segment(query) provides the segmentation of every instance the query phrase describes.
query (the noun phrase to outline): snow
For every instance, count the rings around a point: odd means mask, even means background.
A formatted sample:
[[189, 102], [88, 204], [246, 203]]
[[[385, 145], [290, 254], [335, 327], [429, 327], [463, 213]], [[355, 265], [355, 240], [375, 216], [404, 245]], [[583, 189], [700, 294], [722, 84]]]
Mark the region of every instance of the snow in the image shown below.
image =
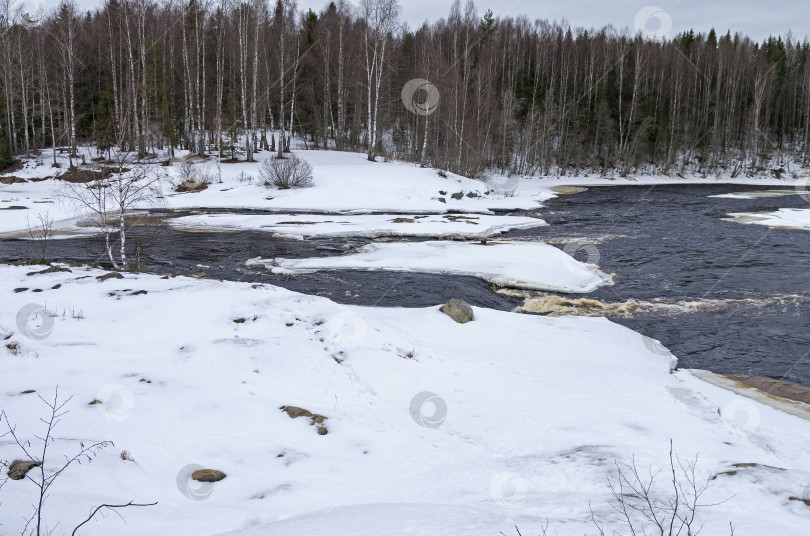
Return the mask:
[[[699, 454], [698, 476], [714, 483], [704, 502], [717, 504], [698, 513], [706, 535], [725, 535], [732, 520], [736, 536], [805, 535], [810, 508], [794, 498], [810, 498], [810, 408], [799, 404], [791, 414], [778, 410], [767, 398], [704, 381], [705, 374], [673, 369], [677, 359], [658, 343], [602, 318], [536, 316], [474, 308], [475, 321], [457, 325], [435, 307], [414, 309], [348, 306], [266, 285], [141, 274], [100, 282], [98, 269], [72, 268], [73, 272], [26, 275], [42, 266], [0, 266], [0, 407], [35, 446], [46, 408], [36, 396], [71, 398], [51, 445], [50, 467], [93, 441], [115, 442], [90, 464], [73, 465], [52, 485], [44, 516], [50, 527], [66, 533], [87, 517], [93, 505], [159, 501], [155, 507], [121, 509], [123, 518], [98, 516], [79, 531], [82, 536], [159, 534], [252, 536], [419, 535], [464, 536], [511, 534], [516, 524], [524, 534], [537, 534], [548, 519], [550, 535], [595, 534], [590, 510], [608, 529], [627, 532], [608, 503], [615, 462], [666, 469], [670, 445], [684, 461]], [[257, 163], [222, 164], [222, 180], [197, 193], [174, 193], [169, 182], [178, 182], [177, 165], [166, 167], [165, 209], [258, 209], [266, 213], [194, 215], [174, 220], [182, 228], [262, 230], [283, 236], [401, 236], [485, 238], [511, 229], [544, 224], [541, 219], [492, 214], [496, 211], [537, 210], [545, 199], [591, 185], [724, 183], [801, 188], [803, 179], [649, 177], [616, 180], [593, 177], [489, 177], [483, 182], [399, 162], [367, 162], [364, 155], [331, 151], [297, 151], [314, 166], [315, 188], [280, 191], [240, 178], [257, 174]], [[412, 243], [375, 243], [338, 258], [252, 260], [280, 273], [349, 269], [414, 271], [475, 276], [500, 286], [583, 294], [611, 281], [595, 266], [582, 264], [550, 244], [498, 241], [487, 244], [431, 241]], [[0, 185], [0, 234], [19, 233], [48, 213], [61, 236], [90, 233], [83, 216], [58, 198], [58, 180], [30, 181], [66, 170], [50, 167], [50, 151], [13, 174], [30, 182]], [[20, 533], [35, 493], [32, 482], [8, 481], [0, 492], [0, 533]], [[325, 416], [328, 435], [318, 435], [305, 419], [291, 419], [279, 408], [291, 404]], [[198, 466], [222, 470], [229, 476], [217, 484], [198, 486], [187, 475]], [[784, 209], [756, 217], [806, 227], [809, 212]], [[4, 437], [0, 442], [0, 459], [20, 458], [19, 450]]]
[[515, 229], [524, 229], [547, 225], [544, 220], [527, 217], [480, 215], [414, 215], [406, 218], [396, 214], [342, 215], [338, 217], [327, 215], [254, 215], [232, 214], [206, 214], [176, 218], [169, 221], [172, 226], [183, 229], [215, 231], [220, 230], [225, 231], [249, 229], [270, 232], [275, 236], [291, 238], [362, 237], [406, 236], [446, 238], [483, 239]]
[[[218, 182], [217, 164], [213, 157], [194, 167], [207, 172], [214, 180], [207, 189], [199, 192], [178, 193], [173, 191], [173, 185], [181, 182], [178, 174], [179, 160], [167, 168], [150, 163], [166, 176], [162, 206], [171, 209], [184, 209], [200, 207], [244, 209], [261, 209], [267, 211], [313, 213], [347, 213], [392, 212], [404, 214], [442, 214], [448, 212], [491, 214], [493, 210], [533, 210], [540, 207], [540, 202], [555, 195], [547, 191], [531, 192], [524, 196], [511, 196], [507, 193], [500, 193], [483, 182], [449, 173], [446, 178], [440, 177], [435, 169], [421, 169], [418, 165], [399, 162], [369, 162], [362, 154], [346, 152], [313, 150], [297, 152], [313, 166], [315, 187], [304, 189], [280, 190], [262, 185], [258, 172], [259, 163], [274, 156], [267, 152], [256, 153], [257, 163], [221, 163], [222, 183]], [[0, 234], [27, 230], [23, 212], [35, 223], [38, 214], [48, 213], [57, 222], [80, 216], [71, 205], [60, 200], [59, 192], [63, 185], [55, 180], [30, 181], [63, 173], [68, 167], [67, 157], [57, 156], [61, 168], [51, 168], [52, 152], [46, 149], [40, 158], [26, 160], [23, 169], [6, 175], [26, 179], [27, 183], [0, 184]], [[12, 206], [25, 206], [25, 210], [3, 210]], [[452, 194], [462, 194], [460, 199], [453, 199]], [[243, 180], [243, 174], [251, 177], [250, 181]]]
[[[216, 159], [212, 157], [194, 167], [207, 172], [214, 180], [205, 191], [180, 193], [174, 192], [172, 187], [179, 182], [179, 162], [187, 153], [178, 150], [176, 161], [169, 167], [154, 166], [167, 177], [161, 206], [170, 209], [210, 208], [225, 209], [256, 209], [273, 212], [363, 214], [372, 213], [424, 214], [465, 213], [490, 214], [494, 211], [537, 210], [544, 201], [555, 196], [571, 193], [571, 187], [585, 187], [593, 185], [728, 184], [793, 187], [800, 193], [807, 190], [808, 177], [799, 172], [794, 180], [763, 177], [716, 177], [638, 176], [630, 178], [606, 178], [595, 175], [548, 177], [505, 176], [492, 173], [483, 180], [476, 180], [448, 173], [442, 178], [435, 169], [421, 168], [416, 164], [388, 161], [368, 162], [364, 154], [319, 150], [300, 150], [295, 152], [313, 166], [315, 187], [305, 189], [279, 190], [262, 185], [257, 169], [262, 161], [274, 156], [268, 152], [255, 153], [258, 163], [220, 163], [222, 182], [218, 179]], [[26, 160], [23, 169], [3, 176], [15, 176], [30, 181], [26, 183], [0, 184], [0, 233], [7, 234], [26, 230], [29, 222], [36, 223], [38, 215], [46, 213], [58, 223], [54, 226], [64, 232], [75, 227], [73, 218], [84, 219], [70, 204], [60, 199], [61, 182], [54, 180], [31, 181], [61, 174], [68, 168], [68, 159], [63, 155], [56, 155], [61, 168], [52, 168], [52, 150], [44, 150], [39, 158]], [[95, 156], [89, 148], [84, 148], [87, 158]], [[26, 208], [18, 210], [5, 210], [13, 206]]]
[[741, 223], [762, 225], [770, 227], [779, 228], [810, 229], [810, 208], [782, 208], [773, 212], [743, 213], [730, 213], [728, 220]]
[[[67, 532], [87, 516], [92, 504], [159, 501], [156, 506], [121, 510], [126, 523], [114, 515], [96, 519], [81, 529], [82, 536], [143, 534], [281, 536], [440, 534], [444, 536], [511, 534], [515, 525], [534, 535], [548, 517], [551, 535], [593, 534], [589, 508], [607, 527], [622, 528], [610, 506], [607, 479], [615, 473], [614, 461], [659, 467], [667, 464], [670, 438], [676, 453], [686, 460], [699, 452], [698, 477], [715, 479], [705, 502], [718, 504], [699, 513], [706, 534], [726, 534], [731, 520], [737, 535], [805, 535], [810, 509], [797, 500], [810, 482], [810, 422], [705, 382], [683, 370], [671, 373], [672, 356], [655, 342], [603, 318], [551, 318], [474, 308], [475, 321], [457, 325], [435, 307], [412, 309], [344, 306], [270, 286], [142, 274], [99, 282], [99, 270], [73, 268], [73, 272], [25, 276], [39, 267], [1, 266], [0, 330], [18, 345], [15, 354], [1, 347], [2, 385], [0, 404], [25, 439], [40, 431], [44, 406], [35, 396], [50, 398], [57, 384], [61, 398], [73, 397], [58, 427], [51, 457], [53, 463], [88, 441], [111, 440], [116, 443], [89, 464], [73, 465], [52, 485], [45, 513], [48, 524]], [[29, 481], [9, 481], [0, 493], [3, 531], [17, 534], [36, 490]], [[52, 328], [25, 335], [25, 317], [18, 324], [17, 313], [32, 302], [55, 312]], [[185, 485], [190, 463], [225, 471], [227, 478], [205, 489]], [[292, 404], [326, 416], [327, 435], [321, 436], [303, 419], [292, 420], [278, 408]], [[19, 457], [14, 445], [0, 442], [0, 459]], [[120, 459], [125, 448], [135, 462]], [[762, 465], [735, 469], [737, 463]]]
[[610, 277], [593, 266], [579, 262], [559, 249], [543, 243], [499, 241], [486, 243], [428, 241], [407, 243], [377, 243], [364, 246], [354, 253], [335, 257], [295, 259], [250, 259], [248, 265], [263, 265], [277, 273], [303, 273], [321, 270], [378, 270], [446, 274], [476, 277], [501, 287], [577, 293], [587, 293], [610, 281]]
[[707, 197], [714, 198], [739, 199], [751, 199], [764, 198], [781, 197], [793, 195], [802, 195], [805, 193], [797, 189], [790, 190], [776, 189], [770, 190], [749, 191], [743, 192], [733, 192], [724, 194], [711, 195]]

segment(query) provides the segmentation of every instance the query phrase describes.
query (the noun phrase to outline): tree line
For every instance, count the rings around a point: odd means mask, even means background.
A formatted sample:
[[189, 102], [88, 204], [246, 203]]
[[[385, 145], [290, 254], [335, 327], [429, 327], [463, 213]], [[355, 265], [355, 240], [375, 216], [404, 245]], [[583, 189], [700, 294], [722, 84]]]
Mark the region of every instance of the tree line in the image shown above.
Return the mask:
[[810, 43], [787, 34], [759, 43], [739, 34], [689, 31], [664, 39], [607, 27], [596, 30], [479, 12], [472, 0], [463, 5], [457, 0], [446, 17], [413, 30], [400, 23], [397, 0], [359, 0], [357, 5], [338, 0], [316, 12], [299, 10], [294, 0], [108, 0], [96, 9], [82, 12], [69, 0], [49, 12], [27, 13], [9, 0], [0, 0], [1, 107], [0, 140], [4, 154], [31, 154], [44, 147], [62, 147], [73, 159], [79, 146], [92, 145], [101, 155], [116, 148], [143, 156], [178, 149], [234, 160], [252, 160], [256, 151], [289, 152], [291, 136], [300, 136], [309, 147], [366, 151], [370, 160], [383, 155], [472, 176], [488, 169], [521, 174], [727, 173], [732, 175], [782, 171], [791, 165], [807, 165], [810, 158]]

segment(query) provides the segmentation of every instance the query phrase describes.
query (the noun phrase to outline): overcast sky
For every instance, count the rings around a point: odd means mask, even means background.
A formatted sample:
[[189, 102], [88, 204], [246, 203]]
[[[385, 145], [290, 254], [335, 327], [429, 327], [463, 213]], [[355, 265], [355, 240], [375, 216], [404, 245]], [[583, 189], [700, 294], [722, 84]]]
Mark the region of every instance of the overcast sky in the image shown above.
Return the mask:
[[[720, 33], [730, 29], [732, 33], [739, 31], [759, 41], [770, 35], [785, 35], [789, 29], [797, 37], [810, 36], [810, 0], [604, 0], [475, 0], [480, 14], [490, 8], [496, 16], [524, 14], [531, 19], [567, 20], [572, 27], [598, 28], [610, 24], [618, 29], [627, 28], [634, 31], [637, 15], [643, 8], [650, 6], [658, 7], [662, 11], [648, 9], [644, 14], [655, 13], [652, 17], [640, 17], [638, 22], [647, 19], [647, 31], [654, 33], [666, 30], [671, 19], [670, 36], [689, 28], [706, 32], [713, 27]], [[453, 0], [400, 0], [404, 20], [414, 29], [427, 19], [432, 22], [447, 15]], [[299, 0], [299, 6], [319, 11], [328, 4], [328, 0]]]
[[[798, 38], [810, 37], [810, 0], [570, 0], [476, 0], [480, 15], [488, 8], [497, 16], [524, 14], [532, 20], [540, 18], [552, 21], [567, 20], [572, 27], [598, 28], [610, 24], [618, 29], [641, 30], [658, 37], [665, 35], [670, 36], [691, 28], [700, 31], [707, 31], [713, 27], [720, 33], [739, 31], [759, 41], [770, 35], [785, 35], [789, 29]], [[414, 30], [426, 20], [432, 22], [447, 16], [452, 0], [400, 0], [403, 20]], [[299, 8], [320, 11], [330, 0], [299, 0]], [[39, 5], [56, 6], [59, 0], [17, 0], [33, 6]], [[76, 0], [79, 6], [86, 9], [100, 5], [102, 0]], [[349, 0], [356, 4], [358, 0]]]

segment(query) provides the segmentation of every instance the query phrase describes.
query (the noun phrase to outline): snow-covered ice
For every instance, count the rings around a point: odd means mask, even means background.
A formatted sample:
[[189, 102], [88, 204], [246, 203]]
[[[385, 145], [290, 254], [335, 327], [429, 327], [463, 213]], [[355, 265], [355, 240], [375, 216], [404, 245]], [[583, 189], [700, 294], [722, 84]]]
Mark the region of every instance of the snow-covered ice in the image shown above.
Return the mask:
[[772, 212], [740, 213], [730, 213], [728, 220], [741, 223], [762, 225], [770, 227], [779, 228], [810, 229], [810, 208], [782, 208], [776, 211]]
[[483, 239], [515, 229], [524, 229], [547, 225], [544, 219], [514, 216], [444, 214], [403, 216], [395, 214], [335, 215], [300, 214], [286, 215], [205, 214], [170, 219], [170, 224], [181, 229], [204, 230], [256, 230], [270, 232], [275, 236], [298, 238], [355, 237], [413, 236], [419, 237]]
[[263, 265], [276, 273], [310, 272], [320, 270], [378, 270], [445, 274], [477, 277], [498, 286], [524, 289], [579, 293], [587, 293], [611, 281], [610, 277], [592, 266], [579, 262], [559, 249], [543, 243], [499, 241], [483, 243], [466, 242], [427, 241], [407, 243], [377, 243], [364, 246], [355, 252], [340, 256], [299, 259], [250, 259], [248, 265]]
[[[158, 502], [157, 506], [121, 510], [126, 523], [115, 516], [99, 517], [81, 529], [82, 536], [142, 534], [288, 536], [439, 534], [443, 536], [491, 536], [519, 525], [523, 534], [535, 534], [548, 517], [550, 534], [571, 535], [594, 534], [589, 509], [609, 528], [621, 528], [619, 516], [609, 506], [608, 478], [615, 473], [614, 461], [659, 467], [667, 465], [670, 439], [683, 460], [699, 453], [698, 477], [715, 479], [704, 502], [720, 504], [699, 513], [705, 534], [727, 534], [730, 520], [738, 536], [803, 536], [810, 521], [810, 508], [796, 500], [810, 482], [810, 423], [702, 381], [687, 371], [671, 372], [671, 355], [654, 342], [603, 318], [551, 318], [474, 308], [475, 321], [458, 325], [434, 307], [414, 309], [344, 306], [267, 285], [127, 274], [120, 280], [98, 281], [99, 270], [73, 268], [73, 272], [25, 276], [39, 267], [0, 267], [0, 329], [4, 334], [0, 403], [23, 438], [34, 438], [46, 407], [35, 396], [51, 397], [56, 384], [62, 397], [73, 397], [58, 427], [51, 461], [76, 450], [81, 441], [113, 440], [115, 444], [90, 464], [72, 465], [52, 486], [45, 512], [49, 522], [68, 532], [99, 503]], [[29, 481], [9, 481], [3, 489], [0, 515], [5, 533], [18, 533], [36, 489]], [[56, 315], [32, 336], [17, 314], [29, 303], [44, 305]], [[221, 470], [228, 478], [200, 489], [186, 479], [190, 463]], [[326, 416], [327, 435], [321, 435], [304, 419], [291, 419], [278, 408], [292, 404]], [[3, 441], [0, 458], [19, 457], [15, 446]], [[121, 459], [120, 451], [128, 450], [134, 462]]]

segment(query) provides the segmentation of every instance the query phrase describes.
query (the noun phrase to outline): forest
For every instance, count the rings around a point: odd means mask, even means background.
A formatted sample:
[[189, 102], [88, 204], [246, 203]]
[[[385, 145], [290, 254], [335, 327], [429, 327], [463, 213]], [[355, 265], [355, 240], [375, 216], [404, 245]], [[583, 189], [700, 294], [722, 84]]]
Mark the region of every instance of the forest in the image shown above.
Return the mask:
[[68, 0], [49, 12], [29, 13], [20, 5], [4, 0], [0, 8], [1, 81], [0, 166], [46, 147], [58, 147], [79, 159], [78, 147], [92, 147], [100, 158], [116, 148], [143, 156], [183, 149], [202, 155], [218, 155], [223, 161], [252, 160], [256, 151], [288, 152], [292, 136], [302, 137], [307, 147], [368, 152], [368, 158], [394, 158], [474, 177], [489, 169], [511, 174], [568, 175], [587, 173], [627, 176], [636, 174], [777, 175], [810, 161], [810, 43], [789, 33], [759, 43], [732, 31], [684, 32], [667, 38], [614, 28], [586, 29], [519, 16], [501, 17], [456, 0], [447, 16], [414, 29], [401, 22], [397, 0], [359, 0], [356, 5], [340, 0], [317, 12], [300, 10], [294, 0], [110, 0], [86, 12]]

